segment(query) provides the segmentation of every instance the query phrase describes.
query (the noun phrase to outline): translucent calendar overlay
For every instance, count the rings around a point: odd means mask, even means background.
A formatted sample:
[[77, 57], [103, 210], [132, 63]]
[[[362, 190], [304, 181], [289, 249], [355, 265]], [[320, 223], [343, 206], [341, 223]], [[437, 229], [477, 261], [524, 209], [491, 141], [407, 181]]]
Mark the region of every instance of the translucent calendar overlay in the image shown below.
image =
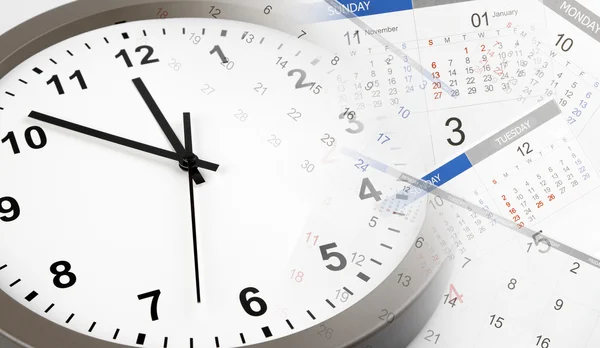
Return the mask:
[[[444, 161], [477, 138], [474, 134], [491, 131], [502, 125], [497, 117], [483, 118], [463, 107], [484, 105], [542, 94], [530, 86], [530, 77], [536, 74], [543, 75], [537, 64], [539, 52], [533, 52], [534, 43], [522, 34], [515, 25], [517, 17], [535, 18], [537, 22], [543, 22], [543, 15], [537, 14], [535, 6], [510, 10], [511, 3], [472, 2], [450, 3], [432, 7], [430, 2], [376, 1], [362, 7], [343, 7], [343, 11], [337, 11], [335, 6], [321, 3], [314, 18], [322, 18], [308, 27], [319, 32], [319, 37], [349, 68], [344, 75], [342, 68], [337, 70], [338, 100], [341, 110], [348, 108], [356, 111], [361, 117], [374, 118], [384, 123], [392, 119], [396, 127], [410, 128], [416, 125], [428, 133], [422, 136], [433, 138], [422, 146], [428, 146], [430, 168]], [[450, 14], [458, 20], [438, 24]], [[498, 112], [491, 104], [486, 113]], [[397, 118], [402, 118], [407, 125], [398, 124]]]
[[600, 4], [586, 0], [502, 1], [326, 1], [315, 7], [319, 13], [309, 27], [322, 33], [321, 38], [348, 68], [337, 70], [337, 102], [342, 110], [354, 110], [358, 117], [378, 120], [380, 135], [404, 134], [425, 160], [426, 170], [418, 173], [405, 172], [400, 159], [376, 157], [364, 149], [343, 149], [343, 154], [370, 166], [366, 171], [379, 171], [406, 182], [405, 190], [389, 194], [380, 203], [380, 209], [411, 215], [410, 201], [427, 194], [427, 219], [424, 226], [432, 236], [427, 242], [432, 251], [421, 256], [431, 262], [438, 259], [452, 260], [454, 270], [445, 294], [440, 298], [437, 311], [410, 347], [533, 347], [549, 348], [562, 347], [600, 348], [600, 239], [594, 218], [599, 207], [600, 125], [598, 110], [600, 106]]

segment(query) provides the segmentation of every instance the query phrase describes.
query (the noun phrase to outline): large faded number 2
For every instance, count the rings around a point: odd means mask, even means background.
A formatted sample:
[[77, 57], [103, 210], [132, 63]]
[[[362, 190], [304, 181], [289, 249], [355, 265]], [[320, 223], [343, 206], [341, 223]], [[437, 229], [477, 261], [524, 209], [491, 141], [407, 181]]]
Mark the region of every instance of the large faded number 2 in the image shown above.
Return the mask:
[[301, 69], [293, 69], [288, 72], [288, 76], [292, 77], [296, 74], [300, 74], [300, 76], [298, 80], [295, 85], [296, 90], [297, 89], [304, 88], [308, 87], [316, 94], [320, 93], [321, 89], [321, 85], [317, 85], [315, 88], [316, 82], [305, 82], [306, 78], [307, 75], [305, 71]]

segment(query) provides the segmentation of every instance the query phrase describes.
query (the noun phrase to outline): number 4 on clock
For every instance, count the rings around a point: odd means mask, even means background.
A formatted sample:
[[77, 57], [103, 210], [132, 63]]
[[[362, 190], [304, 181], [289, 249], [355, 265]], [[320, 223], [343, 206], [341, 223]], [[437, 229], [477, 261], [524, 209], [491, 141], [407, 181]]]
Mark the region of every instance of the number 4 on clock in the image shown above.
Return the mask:
[[369, 178], [364, 178], [362, 181], [361, 188], [359, 193], [359, 197], [361, 200], [365, 200], [370, 198], [374, 198], [376, 201], [380, 201], [381, 199], [382, 192], [375, 189]]

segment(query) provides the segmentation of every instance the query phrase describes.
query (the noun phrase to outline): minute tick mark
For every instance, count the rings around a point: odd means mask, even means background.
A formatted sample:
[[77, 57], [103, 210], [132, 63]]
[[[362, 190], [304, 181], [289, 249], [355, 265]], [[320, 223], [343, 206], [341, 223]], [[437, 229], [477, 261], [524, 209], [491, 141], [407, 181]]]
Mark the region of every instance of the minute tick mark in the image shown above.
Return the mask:
[[357, 274], [357, 277], [365, 282], [368, 282], [370, 279], [370, 277], [365, 274], [361, 272]]
[[2, 270], [6, 268], [8, 266], [5, 264], [1, 266], [0, 265], [0, 270]]
[[24, 298], [29, 302], [30, 302], [38, 296], [38, 293], [35, 291], [33, 291]]
[[66, 321], [66, 323], [70, 323], [70, 322], [73, 318], [75, 314], [73, 312], [68, 318]]
[[12, 287], [16, 285], [20, 282], [21, 282], [21, 279], [17, 279], [17, 280], [10, 284], [9, 286]]
[[382, 263], [375, 259], [371, 258], [370, 261], [380, 266], [382, 265]]
[[265, 338], [269, 338], [272, 337], [272, 333], [269, 327], [267, 326], [265, 327], [263, 327], [262, 330], [265, 337]]
[[139, 333], [136, 340], [136, 344], [141, 345], [143, 345], [145, 341], [146, 337], [146, 334], [142, 333]]

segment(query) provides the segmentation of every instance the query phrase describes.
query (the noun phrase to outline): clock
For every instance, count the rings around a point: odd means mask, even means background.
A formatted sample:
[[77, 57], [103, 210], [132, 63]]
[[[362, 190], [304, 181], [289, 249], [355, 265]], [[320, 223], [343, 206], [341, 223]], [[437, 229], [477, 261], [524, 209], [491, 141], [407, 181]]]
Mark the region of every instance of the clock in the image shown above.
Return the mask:
[[335, 95], [338, 82], [353, 71], [340, 55], [310, 41], [320, 33], [304, 31], [291, 14], [292, 4], [257, 2], [252, 4], [185, 1], [135, 1], [74, 2], [35, 17], [0, 37], [3, 53], [0, 57], [0, 162], [0, 331], [18, 345], [38, 347], [315, 347], [396, 347], [408, 344], [428, 319], [443, 291], [449, 270], [443, 258], [434, 258], [434, 221], [418, 188], [374, 167], [365, 159], [347, 156], [352, 150], [383, 162], [398, 161], [407, 173], [424, 171], [420, 153], [409, 145], [419, 135], [404, 131], [394, 118], [382, 123], [367, 113], [338, 105]]

